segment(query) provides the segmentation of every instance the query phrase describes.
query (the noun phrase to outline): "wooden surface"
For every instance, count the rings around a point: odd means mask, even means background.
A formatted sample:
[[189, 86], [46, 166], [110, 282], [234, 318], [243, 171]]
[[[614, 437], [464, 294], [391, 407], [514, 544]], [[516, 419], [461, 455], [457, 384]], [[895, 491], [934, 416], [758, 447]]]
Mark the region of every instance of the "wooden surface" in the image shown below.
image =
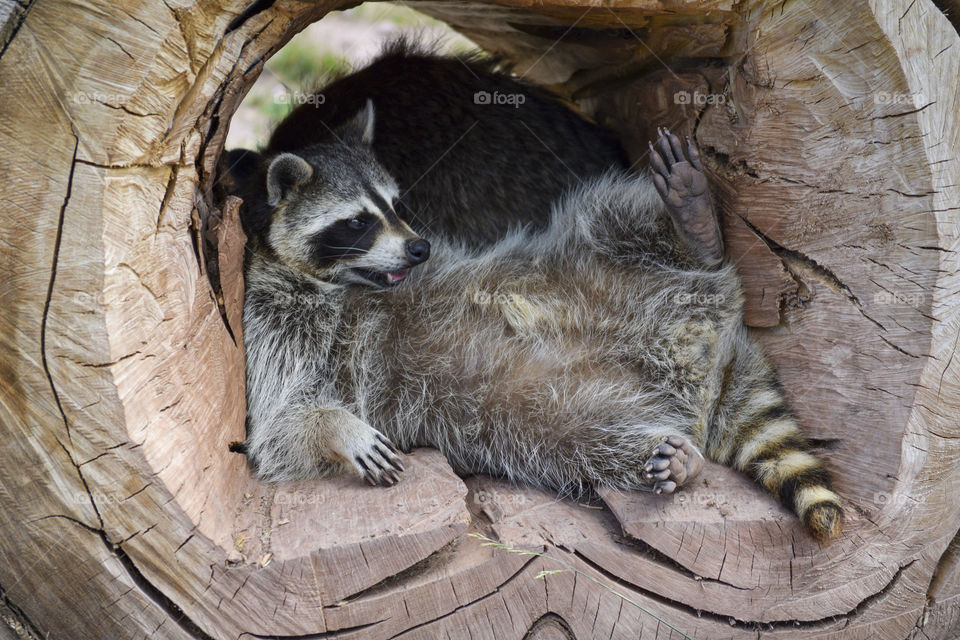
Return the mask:
[[[275, 485], [258, 484], [227, 444], [243, 437], [242, 245], [235, 202], [214, 202], [213, 170], [231, 114], [270, 53], [338, 3], [280, 1], [259, 12], [240, 2], [0, 2], [0, 204], [0, 586], [0, 616], [17, 637], [84, 638], [257, 638], [274, 636], [360, 638], [679, 638], [677, 629], [697, 638], [954, 638], [960, 623], [960, 385], [958, 275], [960, 38], [930, 1], [851, 3], [624, 2], [588, 9], [579, 0], [505, 1], [489, 5], [432, 2], [421, 5], [488, 47], [516, 59], [518, 71], [580, 99], [582, 107], [617, 129], [640, 167], [646, 140], [661, 123], [695, 136], [709, 169], [729, 248], [744, 278], [750, 324], [768, 348], [800, 419], [824, 445], [851, 521], [840, 540], [822, 548], [742, 476], [717, 467], [675, 498], [611, 493], [588, 505], [481, 477], [459, 480], [436, 451], [415, 451], [403, 481], [392, 489], [369, 489], [353, 478]], [[679, 93], [720, 97], [701, 104], [676, 100]], [[538, 556], [488, 546], [475, 533]]]

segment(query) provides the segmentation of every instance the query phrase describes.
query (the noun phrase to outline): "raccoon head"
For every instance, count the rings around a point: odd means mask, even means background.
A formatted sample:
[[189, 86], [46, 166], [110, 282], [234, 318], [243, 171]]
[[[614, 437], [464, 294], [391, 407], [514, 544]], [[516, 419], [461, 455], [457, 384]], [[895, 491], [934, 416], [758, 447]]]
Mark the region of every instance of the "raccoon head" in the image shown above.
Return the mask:
[[267, 172], [267, 200], [273, 210], [267, 237], [268, 244], [283, 262], [323, 280], [342, 283], [359, 283], [383, 287], [395, 286], [406, 278], [410, 268], [429, 258], [430, 244], [411, 230], [396, 214], [394, 206], [399, 194], [395, 181], [377, 161], [371, 147], [374, 120], [373, 103], [369, 101], [352, 121], [336, 132], [337, 142], [316, 144], [295, 154], [283, 152], [271, 160]]

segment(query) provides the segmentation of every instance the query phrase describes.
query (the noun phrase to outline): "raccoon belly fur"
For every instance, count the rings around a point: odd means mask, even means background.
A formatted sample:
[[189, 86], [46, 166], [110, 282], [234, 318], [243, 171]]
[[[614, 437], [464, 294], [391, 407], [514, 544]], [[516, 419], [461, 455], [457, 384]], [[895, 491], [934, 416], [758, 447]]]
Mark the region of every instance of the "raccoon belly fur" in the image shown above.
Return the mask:
[[[742, 296], [733, 266], [706, 270], [685, 250], [649, 177], [614, 173], [586, 185], [557, 204], [548, 230], [538, 235], [514, 233], [482, 253], [454, 245], [435, 246], [434, 256], [403, 286], [387, 291], [330, 287], [266, 260], [251, 266], [245, 321], [250, 362], [271, 358], [274, 379], [253, 392], [250, 403], [249, 454], [264, 476], [276, 478], [315, 475], [327, 463], [287, 444], [301, 442], [306, 423], [289, 413], [291, 380], [308, 380], [403, 448], [431, 445], [444, 453], [458, 474], [487, 473], [524, 483], [566, 490], [592, 483], [626, 489], [644, 486], [643, 465], [666, 435], [682, 434], [710, 459], [747, 473], [798, 515], [816, 537], [827, 538], [838, 532], [843, 515], [822, 463], [813, 456], [765, 358], [742, 324]], [[279, 289], [311, 302], [281, 309], [274, 301]]]

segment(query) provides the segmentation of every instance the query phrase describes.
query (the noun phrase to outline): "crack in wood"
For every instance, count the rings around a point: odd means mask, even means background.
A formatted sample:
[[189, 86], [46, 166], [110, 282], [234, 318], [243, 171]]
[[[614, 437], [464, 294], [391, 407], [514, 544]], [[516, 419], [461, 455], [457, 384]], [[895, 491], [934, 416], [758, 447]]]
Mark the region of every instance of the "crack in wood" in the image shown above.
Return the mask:
[[150, 117], [160, 117], [162, 114], [154, 113], [142, 113], [134, 111], [125, 105], [116, 105], [106, 102], [98, 100], [94, 100], [95, 103], [116, 110], [122, 111], [130, 115], [143, 118]]
[[[78, 466], [83, 466], [99, 459], [110, 454], [114, 450], [120, 447], [130, 444], [126, 442], [108, 447], [100, 453], [91, 458], [78, 463]], [[81, 407], [82, 410], [87, 407]]]
[[106, 164], [100, 163], [84, 158], [78, 157], [75, 161], [80, 164], [102, 169], [111, 170], [138, 169], [158, 169], [167, 166], [172, 166], [177, 163], [164, 163], [154, 164], [142, 162], [137, 162]]
[[349, 635], [372, 628], [390, 619], [386, 618], [374, 622], [350, 627], [346, 627], [332, 631], [313, 634], [299, 635], [279, 635], [275, 634], [267, 635], [261, 635], [244, 632], [237, 636], [237, 640], [244, 638], [249, 638], [257, 640], [331, 640]]
[[[87, 495], [100, 527], [92, 527], [74, 518], [64, 515], [46, 516], [64, 518], [99, 536], [105, 546], [122, 564], [133, 582], [143, 594], [158, 606], [186, 632], [198, 640], [214, 640], [184, 615], [182, 610], [146, 578], [139, 570], [120, 544], [111, 542], [106, 532], [102, 516], [82, 470], [73, 458], [69, 448], [58, 438], [55, 439], [75, 469]], [[46, 336], [53, 293], [55, 287], [66, 209], [70, 201], [76, 165], [80, 161], [77, 157], [79, 145], [79, 135], [73, 130], [75, 143], [67, 181], [67, 188], [59, 213], [51, 264], [51, 273], [48, 283], [41, 321], [41, 331], [40, 346], [42, 366], [66, 431], [68, 439], [72, 441], [70, 425], [61, 401], [48, 364]]]
[[394, 636], [396, 640], [407, 636], [416, 630], [449, 617], [464, 609], [474, 606], [500, 593], [502, 589], [511, 583], [521, 575], [533, 563], [537, 560], [537, 556], [532, 556], [518, 568], [519, 569], [495, 588], [481, 597], [462, 605], [458, 606], [444, 614], [405, 629], [401, 634]]
[[136, 61], [136, 58], [124, 47], [115, 39], [109, 36], [104, 36], [107, 40], [111, 42], [115, 45], [127, 56], [133, 61]]
[[916, 559], [911, 560], [899, 566], [889, 581], [877, 592], [863, 599], [846, 612], [814, 620], [802, 621], [798, 620], [760, 621], [743, 620], [694, 607], [626, 581], [592, 560], [578, 552], [573, 552], [576, 557], [608, 579], [620, 586], [637, 592], [650, 599], [665, 605], [676, 608], [699, 617], [707, 617], [721, 623], [740, 628], [754, 627], [758, 629], [762, 626], [772, 630], [777, 628], [788, 629], [825, 627], [840, 620], [850, 621], [860, 614], [875, 601], [896, 587], [904, 571], [915, 563]]
[[[324, 606], [324, 609], [336, 609], [342, 606], [342, 603], [355, 604], [373, 599], [384, 593], [388, 593], [395, 588], [410, 587], [416, 584], [415, 579], [426, 574], [432, 570], [442, 570], [446, 567], [446, 563], [458, 543], [458, 539], [453, 539], [427, 556], [402, 570], [381, 580], [376, 583], [357, 592], [346, 595], [337, 603]], [[424, 582], [433, 582], [433, 579], [427, 578]]]
[[125, 15], [137, 22], [156, 35], [160, 35], [158, 31], [155, 29], [148, 23], [134, 15], [131, 12], [124, 10]]
[[885, 332], [887, 331], [884, 325], [866, 313], [862, 302], [853, 292], [848, 285], [844, 284], [835, 273], [801, 252], [785, 247], [765, 234], [745, 217], [740, 215], [741, 220], [756, 236], [764, 242], [773, 253], [779, 257], [785, 269], [799, 285], [806, 286], [803, 277], [810, 277], [826, 285], [832, 290], [846, 298], [859, 312], [866, 319]]
[[954, 536], [941, 555], [933, 572], [927, 591], [927, 595], [931, 606], [936, 603], [938, 593], [943, 583], [944, 576], [950, 573], [960, 562], [960, 529], [959, 527]]
[[140, 590], [142, 594], [153, 602], [162, 610], [185, 632], [197, 640], [214, 640], [207, 634], [192, 620], [166, 595], [143, 575], [133, 561], [120, 544], [112, 545], [109, 541], [105, 531], [100, 531], [101, 537], [105, 545], [117, 558], [123, 566], [129, 577]]
[[[41, 631], [38, 625], [18, 606], [10, 600], [4, 587], [0, 583], [0, 620], [15, 632], [19, 638], [24, 638], [27, 640], [39, 640], [49, 638], [50, 634]], [[5, 614], [4, 610], [10, 613]]]
[[933, 101], [920, 107], [902, 112], [895, 113], [872, 117], [870, 120], [879, 120], [892, 118], [905, 116], [915, 114], [937, 103]]
[[[697, 574], [667, 555], [646, 542], [637, 538], [615, 535], [611, 537], [614, 543], [633, 549], [637, 553], [644, 555], [648, 561], [661, 566], [669, 570], [677, 572], [692, 580], [721, 585], [725, 587], [739, 591], [751, 591], [752, 588], [739, 586], [719, 579], [720, 572], [717, 573], [717, 578]], [[681, 535], [681, 542], [677, 548], [682, 548], [686, 533], [685, 529]], [[698, 549], [694, 563], [702, 548], [703, 538], [701, 538], [701, 545]], [[705, 533], [701, 532], [703, 537]]]
[[256, 0], [228, 24], [225, 34], [228, 34], [242, 27], [249, 20], [259, 14], [271, 8], [274, 4], [276, 0]]
[[82, 367], [98, 369], [111, 367], [143, 353], [139, 350], [132, 353], [121, 356], [117, 359], [101, 363], [92, 363], [81, 361], [67, 355], [61, 356], [61, 357]]
[[[46, 293], [41, 321], [40, 353], [42, 366], [64, 426], [68, 440], [72, 440], [71, 429], [50, 370], [47, 355], [46, 339], [50, 308], [55, 285], [60, 253], [65, 214], [71, 195], [79, 144], [79, 135], [73, 131], [75, 143], [67, 181], [67, 187], [59, 213], [51, 263], [51, 272]], [[103, 521], [83, 472], [73, 457], [69, 449], [59, 438], [54, 437], [75, 469], [79, 479], [90, 499], [91, 506], [102, 529]]]
[[882, 335], [878, 336], [882, 341], [895, 350], [909, 357], [914, 358], [933, 358], [928, 354], [924, 354], [923, 356], [911, 353], [900, 347]]
[[8, 15], [5, 23], [0, 26], [8, 32], [2, 44], [2, 49], [0, 49], [0, 58], [2, 58], [17, 35], [20, 29], [23, 25], [29, 12], [34, 4], [36, 0], [16, 0]]
[[950, 357], [940, 374], [938, 386], [937, 397], [940, 401], [942, 390], [943, 382], [946, 372], [950, 369], [958, 347], [960, 344], [960, 333], [958, 333], [956, 337]]
[[[142, 595], [151, 601], [156, 605], [185, 632], [197, 640], [214, 640], [186, 615], [181, 608], [177, 605], [157, 587], [141, 572], [122, 546], [124, 542], [128, 541], [138, 534], [145, 533], [156, 526], [155, 524], [143, 531], [139, 531], [120, 542], [112, 542], [109, 537], [101, 522], [101, 527], [92, 527], [70, 516], [61, 514], [53, 514], [39, 518], [30, 522], [35, 522], [51, 518], [61, 518], [77, 525], [91, 533], [95, 534], [102, 542], [107, 551], [119, 561], [125, 570], [129, 578]], [[91, 502], [93, 497], [91, 493]]]
[[945, 576], [955, 572], [957, 566], [960, 562], [960, 530], [958, 530], [939, 558], [926, 590], [926, 597], [924, 605], [918, 616], [911, 633], [906, 636], [905, 640], [910, 640], [917, 637], [913, 631], [922, 633], [924, 637], [930, 638], [923, 630], [928, 620], [930, 613], [939, 603], [938, 597], [941, 587], [945, 586], [949, 587], [953, 585], [943, 583]]
[[[230, 324], [225, 306], [219, 261], [219, 244], [215, 232], [215, 226], [211, 226], [211, 213], [218, 212], [220, 219], [219, 224], [223, 223], [225, 209], [222, 202], [220, 206], [215, 205], [214, 190], [219, 179], [216, 173], [216, 161], [212, 175], [203, 165], [210, 139], [214, 139], [221, 127], [223, 101], [226, 96], [229, 84], [236, 79], [237, 69], [249, 44], [256, 41], [273, 22], [272, 18], [245, 40], [230, 70], [225, 75], [224, 80], [207, 103], [199, 121], [206, 120], [208, 125], [205, 132], [201, 131], [199, 126], [193, 127], [200, 135], [201, 140], [194, 162], [195, 169], [202, 196], [198, 198], [195, 207], [200, 219], [200, 247], [198, 257], [202, 270], [206, 267], [208, 281], [223, 324], [235, 345], [239, 344], [234, 329]], [[181, 145], [181, 162], [185, 163], [183, 145]]]
[[41, 319], [40, 346], [41, 363], [57, 407], [62, 417], [68, 438], [71, 438], [70, 428], [57, 390], [52, 378], [47, 357], [47, 332], [49, 315], [56, 278], [66, 209], [70, 200], [76, 165], [79, 143], [79, 137], [77, 133], [72, 131], [75, 141], [69, 173], [67, 179], [66, 191], [59, 212], [54, 241], [51, 269]]
[[170, 200], [174, 193], [181, 165], [183, 163], [185, 150], [181, 142], [181, 154], [180, 163], [172, 165], [171, 169], [171, 173], [165, 189], [157, 219], [156, 233], [158, 234], [163, 220], [164, 215], [169, 205]]

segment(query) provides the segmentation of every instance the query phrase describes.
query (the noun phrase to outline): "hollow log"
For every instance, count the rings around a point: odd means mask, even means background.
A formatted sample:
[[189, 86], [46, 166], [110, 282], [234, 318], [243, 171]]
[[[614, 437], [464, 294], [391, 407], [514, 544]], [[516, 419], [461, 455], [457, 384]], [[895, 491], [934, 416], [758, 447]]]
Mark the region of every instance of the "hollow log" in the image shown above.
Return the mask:
[[955, 638], [960, 627], [960, 303], [960, 160], [960, 37], [932, 0], [770, 2], [717, 0], [590, 3], [580, 0], [423, 1], [413, 6], [446, 21], [489, 51], [511, 58], [523, 76], [550, 86], [618, 132], [639, 167], [656, 126], [666, 124], [699, 142], [723, 218], [727, 246], [744, 280], [748, 323], [771, 354], [789, 399], [805, 427], [822, 445], [849, 515], [841, 538], [824, 546], [810, 539], [791, 516], [738, 474], [712, 464], [695, 484], [672, 498], [606, 491], [591, 505], [484, 477], [457, 478], [437, 451], [417, 450], [398, 486], [371, 490], [352, 477], [274, 485], [258, 482], [228, 444], [243, 438], [242, 238], [235, 200], [216, 199], [215, 168], [231, 115], [269, 57], [307, 24], [347, 2], [0, 0], [0, 273], [0, 619], [0, 637], [73, 638], [633, 638]]

